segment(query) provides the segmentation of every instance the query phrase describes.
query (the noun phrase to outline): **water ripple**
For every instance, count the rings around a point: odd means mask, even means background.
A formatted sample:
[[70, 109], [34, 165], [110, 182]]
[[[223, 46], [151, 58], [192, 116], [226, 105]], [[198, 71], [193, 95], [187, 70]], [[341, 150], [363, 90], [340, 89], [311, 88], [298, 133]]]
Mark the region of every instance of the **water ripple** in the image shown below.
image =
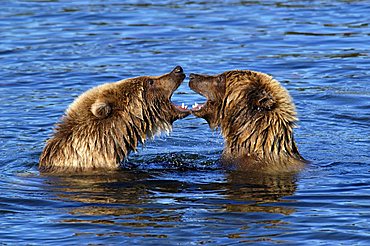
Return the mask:
[[[2, 40], [0, 47], [0, 123], [0, 208], [1, 220], [0, 236], [2, 244], [133, 244], [183, 245], [194, 244], [228, 245], [233, 244], [288, 244], [367, 245], [369, 241], [369, 147], [370, 97], [369, 74], [369, 8], [366, 1], [219, 1], [124, 1], [56, 1], [19, 0], [3, 3], [1, 8], [0, 29]], [[302, 174], [275, 176], [224, 170], [218, 165], [224, 142], [219, 132], [212, 132], [205, 121], [191, 116], [175, 123], [172, 134], [149, 141], [129, 157], [119, 172], [96, 175], [50, 176], [40, 174], [37, 169], [38, 158], [55, 122], [59, 119], [68, 105], [82, 92], [96, 85], [134, 76], [165, 73], [176, 65], [181, 65], [187, 74], [192, 72], [215, 74], [232, 69], [250, 69], [270, 73], [287, 88], [296, 103], [300, 121], [295, 136], [302, 154], [312, 162]], [[203, 97], [190, 90], [187, 78], [172, 98], [175, 103], [191, 104], [204, 101]]]

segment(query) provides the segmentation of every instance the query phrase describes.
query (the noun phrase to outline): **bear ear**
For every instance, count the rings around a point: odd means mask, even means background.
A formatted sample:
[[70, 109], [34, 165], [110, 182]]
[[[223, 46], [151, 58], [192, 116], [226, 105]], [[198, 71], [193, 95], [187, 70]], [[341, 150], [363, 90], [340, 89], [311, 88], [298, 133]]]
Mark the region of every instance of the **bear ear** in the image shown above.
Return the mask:
[[91, 111], [96, 117], [101, 119], [105, 118], [109, 116], [112, 110], [111, 106], [106, 102], [105, 101], [97, 100], [91, 107]]
[[262, 90], [259, 94], [255, 101], [255, 106], [259, 111], [262, 110], [271, 110], [276, 105], [276, 101], [272, 94], [264, 90]]

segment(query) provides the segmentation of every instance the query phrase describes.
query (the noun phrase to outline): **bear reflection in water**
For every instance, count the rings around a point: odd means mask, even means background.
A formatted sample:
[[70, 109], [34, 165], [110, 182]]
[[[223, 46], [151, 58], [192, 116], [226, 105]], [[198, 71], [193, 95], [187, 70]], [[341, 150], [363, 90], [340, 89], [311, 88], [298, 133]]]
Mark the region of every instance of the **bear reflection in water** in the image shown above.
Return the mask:
[[[57, 198], [66, 202], [71, 201], [78, 202], [78, 206], [72, 206], [69, 210], [70, 216], [63, 218], [62, 223], [74, 223], [110, 224], [122, 227], [134, 228], [173, 227], [180, 227], [188, 221], [199, 220], [210, 220], [208, 213], [204, 213], [205, 209], [212, 213], [219, 213], [218, 217], [225, 213], [226, 219], [229, 212], [248, 212], [259, 213], [264, 223], [271, 223], [264, 218], [269, 214], [290, 214], [295, 212], [294, 207], [291, 206], [292, 200], [286, 200], [285, 197], [293, 195], [296, 189], [296, 176], [291, 174], [277, 175], [254, 173], [254, 174], [236, 171], [211, 170], [193, 171], [194, 162], [191, 167], [190, 171], [165, 169], [157, 170], [122, 170], [103, 175], [50, 176], [46, 177], [48, 185]], [[210, 175], [214, 175], [217, 171], [217, 182], [204, 182]], [[180, 181], [184, 177], [194, 177], [191, 183], [188, 179]], [[274, 223], [279, 223], [275, 219]], [[121, 234], [123, 230], [118, 230]], [[184, 163], [183, 167], [188, 164]]]

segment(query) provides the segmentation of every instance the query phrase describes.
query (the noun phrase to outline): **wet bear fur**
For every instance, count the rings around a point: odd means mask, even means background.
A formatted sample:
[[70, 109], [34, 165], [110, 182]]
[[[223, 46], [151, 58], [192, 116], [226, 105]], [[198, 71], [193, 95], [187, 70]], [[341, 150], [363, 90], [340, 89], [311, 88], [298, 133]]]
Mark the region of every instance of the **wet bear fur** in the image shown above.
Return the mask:
[[277, 172], [288, 172], [301, 170], [306, 162], [299, 152], [293, 134], [293, 129], [296, 125], [297, 116], [294, 104], [287, 90], [275, 79], [264, 73], [246, 70], [232, 70], [213, 76], [209, 75], [191, 74], [189, 85], [191, 89], [207, 98], [207, 102], [203, 105], [198, 106], [191, 111], [197, 117], [204, 118], [212, 129], [219, 127], [225, 140], [225, 144], [221, 160], [222, 164], [228, 167], [250, 171]]
[[122, 161], [126, 158], [130, 151], [136, 151], [138, 143], [144, 143], [146, 139], [162, 132], [169, 132], [175, 120], [185, 117], [190, 113], [173, 104], [170, 100], [171, 96], [185, 78], [182, 68], [178, 66], [169, 73], [161, 76], [144, 76], [122, 80], [117, 82], [104, 84], [91, 89], [82, 94], [69, 106], [60, 122], [56, 125], [53, 136], [47, 141], [40, 157], [39, 168], [42, 172], [62, 173], [113, 170], [118, 169]]

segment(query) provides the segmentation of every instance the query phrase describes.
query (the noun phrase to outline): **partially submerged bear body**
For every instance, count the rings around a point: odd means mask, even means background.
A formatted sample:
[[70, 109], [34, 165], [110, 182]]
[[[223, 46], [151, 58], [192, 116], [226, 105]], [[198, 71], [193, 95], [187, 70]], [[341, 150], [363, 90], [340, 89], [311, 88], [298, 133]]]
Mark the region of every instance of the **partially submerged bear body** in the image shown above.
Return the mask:
[[60, 123], [57, 124], [52, 138], [48, 140], [40, 158], [39, 167], [40, 171], [61, 173], [66, 172], [79, 172], [109, 170], [117, 169], [130, 151], [135, 151], [139, 143], [143, 143], [147, 139], [163, 131], [170, 132], [174, 121], [186, 116], [190, 113], [171, 103], [170, 99], [173, 93], [179, 86], [185, 77], [182, 68], [178, 66], [170, 73], [160, 76], [145, 76], [123, 80], [113, 83], [104, 84], [91, 89], [82, 94], [70, 105]]
[[278, 172], [283, 171], [299, 171], [304, 165], [305, 161], [299, 153], [293, 134], [293, 129], [297, 120], [295, 107], [288, 92], [277, 81], [267, 74], [246, 70], [226, 71], [216, 76], [194, 74], [190, 74], [190, 88], [208, 98], [204, 105], [197, 105], [192, 111], [195, 116], [206, 119], [212, 129], [220, 127], [225, 141], [225, 145], [222, 157], [222, 163], [228, 166], [233, 165], [240, 169], [251, 171]]

